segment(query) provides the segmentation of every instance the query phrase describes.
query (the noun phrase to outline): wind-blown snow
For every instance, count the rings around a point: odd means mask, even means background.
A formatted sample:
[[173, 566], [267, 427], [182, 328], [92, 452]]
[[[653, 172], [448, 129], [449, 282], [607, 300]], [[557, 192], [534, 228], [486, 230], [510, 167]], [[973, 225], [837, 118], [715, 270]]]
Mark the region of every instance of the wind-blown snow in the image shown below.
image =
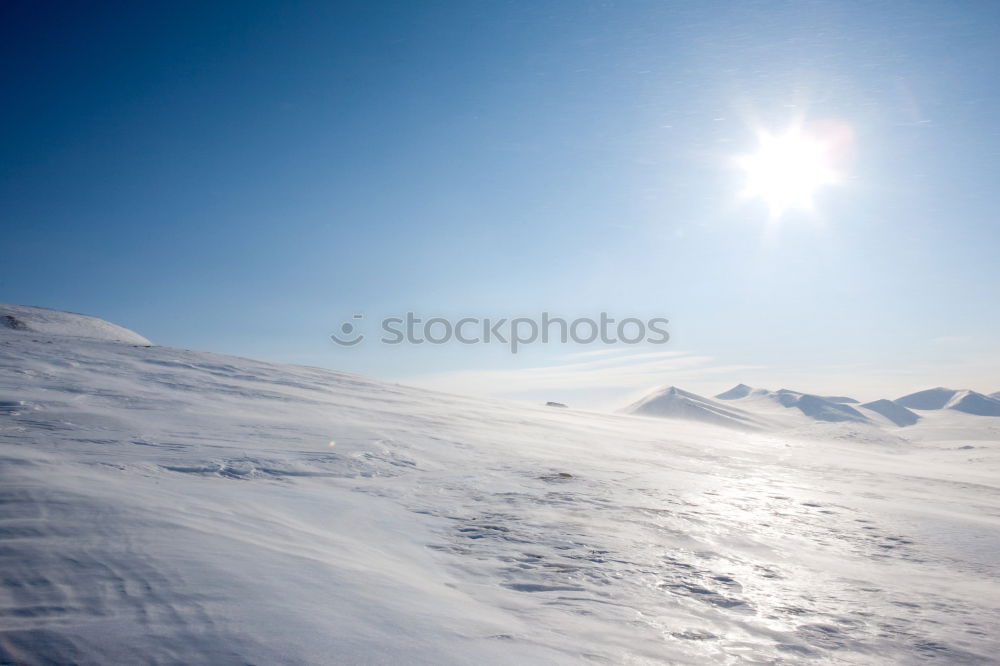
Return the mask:
[[174, 349], [0, 328], [0, 564], [0, 663], [381, 664], [989, 663], [1000, 650], [995, 630], [1000, 610], [1000, 500], [997, 420], [947, 410], [929, 413], [901, 437], [872, 438], [855, 423], [821, 423], [825, 438], [732, 430], [697, 423], [536, 407], [433, 393], [333, 372]]

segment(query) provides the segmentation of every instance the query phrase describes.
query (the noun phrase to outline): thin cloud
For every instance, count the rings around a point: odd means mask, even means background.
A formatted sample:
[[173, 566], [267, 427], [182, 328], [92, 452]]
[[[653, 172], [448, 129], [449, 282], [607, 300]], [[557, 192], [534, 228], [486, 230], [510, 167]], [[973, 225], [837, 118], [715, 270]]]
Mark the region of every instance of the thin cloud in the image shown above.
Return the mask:
[[[575, 393], [590, 390], [608, 391], [615, 390], [623, 395], [669, 382], [677, 383], [708, 375], [734, 374], [762, 367], [745, 365], [712, 366], [712, 356], [671, 351], [626, 354], [586, 361], [537, 366], [528, 368], [461, 370], [412, 376], [400, 380], [407, 382], [449, 391], [470, 392], [499, 396], [510, 396], [540, 391], [571, 391]], [[580, 357], [576, 353], [567, 358]]]

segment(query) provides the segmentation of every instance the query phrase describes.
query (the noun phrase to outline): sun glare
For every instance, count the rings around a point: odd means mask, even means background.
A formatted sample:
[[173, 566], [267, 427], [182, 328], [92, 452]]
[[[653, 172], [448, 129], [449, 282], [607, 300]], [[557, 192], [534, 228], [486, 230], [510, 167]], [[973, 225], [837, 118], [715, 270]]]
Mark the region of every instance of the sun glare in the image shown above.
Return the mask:
[[775, 135], [764, 131], [758, 133], [759, 144], [756, 153], [737, 158], [737, 166], [747, 175], [743, 197], [763, 200], [767, 205], [773, 218], [780, 217], [782, 213], [792, 209], [812, 210], [815, 192], [822, 187], [837, 182], [837, 174], [834, 168], [830, 145], [816, 136], [811, 135], [796, 125], [784, 133]]

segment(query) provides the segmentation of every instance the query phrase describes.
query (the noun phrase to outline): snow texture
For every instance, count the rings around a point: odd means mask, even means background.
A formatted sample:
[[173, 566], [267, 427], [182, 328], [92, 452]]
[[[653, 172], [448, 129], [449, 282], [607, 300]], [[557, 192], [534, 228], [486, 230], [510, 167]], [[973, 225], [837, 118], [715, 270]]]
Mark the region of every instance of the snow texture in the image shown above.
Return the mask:
[[[25, 309], [4, 309], [30, 328], [0, 327], [0, 664], [973, 664], [996, 663], [1000, 609], [1000, 419], [939, 408], [903, 430], [851, 421], [822, 421], [759, 393], [763, 411], [794, 416], [777, 429], [746, 431], [688, 420], [596, 413], [440, 394], [329, 371], [155, 346], [116, 326], [74, 315], [25, 316]], [[676, 390], [666, 403], [718, 415], [713, 404]]]

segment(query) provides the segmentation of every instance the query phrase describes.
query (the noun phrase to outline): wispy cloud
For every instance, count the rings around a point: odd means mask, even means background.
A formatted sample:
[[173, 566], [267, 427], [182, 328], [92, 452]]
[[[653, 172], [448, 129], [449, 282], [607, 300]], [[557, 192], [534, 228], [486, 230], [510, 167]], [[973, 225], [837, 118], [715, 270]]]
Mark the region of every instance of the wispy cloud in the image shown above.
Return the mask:
[[610, 349], [566, 355], [560, 362], [526, 368], [460, 370], [426, 374], [403, 378], [405, 382], [448, 391], [514, 397], [527, 397], [545, 394], [560, 395], [567, 393], [583, 395], [589, 392], [606, 400], [617, 396], [619, 402], [636, 392], [667, 383], [678, 383], [720, 375], [734, 375], [762, 367], [746, 365], [713, 365], [713, 357], [677, 351], [611, 353]]
[[845, 363], [824, 363], [822, 358], [810, 363], [788, 364], [740, 363], [685, 351], [619, 347], [573, 352], [540, 360], [530, 367], [516, 366], [454, 370], [390, 377], [401, 382], [449, 392], [521, 399], [571, 401], [575, 407], [614, 408], [626, 404], [658, 386], [675, 385], [709, 397], [738, 383], [774, 389], [786, 388], [825, 395], [847, 395], [863, 402], [881, 398], [892, 398], [937, 385], [972, 389], [987, 393], [1000, 390], [1000, 356], [967, 348], [960, 337], [934, 339], [930, 348], [945, 348], [944, 352], [934, 355], [924, 348], [906, 363], [881, 363], [868, 359]]

